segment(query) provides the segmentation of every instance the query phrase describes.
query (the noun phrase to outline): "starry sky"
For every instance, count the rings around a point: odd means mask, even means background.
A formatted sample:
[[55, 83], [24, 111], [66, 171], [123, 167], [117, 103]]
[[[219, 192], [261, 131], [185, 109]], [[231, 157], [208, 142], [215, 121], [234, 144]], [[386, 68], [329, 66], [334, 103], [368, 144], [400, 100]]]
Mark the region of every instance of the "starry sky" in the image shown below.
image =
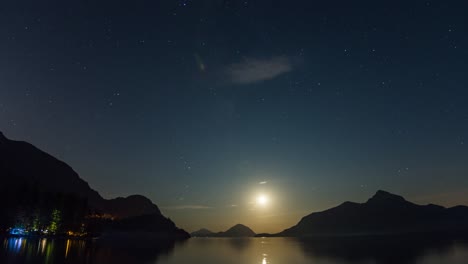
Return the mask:
[[[418, 203], [435, 203], [449, 206], [468, 203], [468, 21], [466, 1], [313, 1], [221, 0], [47, 1], [17, 0], [0, 2], [0, 129], [8, 138], [27, 141], [70, 164], [91, 186], [107, 198], [138, 193], [150, 198], [179, 226], [191, 231], [204, 227], [219, 231], [238, 223], [246, 224], [257, 232], [277, 232], [293, 225], [304, 215], [336, 205], [346, 200], [363, 202], [380, 188], [399, 194]], [[254, 201], [259, 194], [268, 195], [268, 204], [260, 208]]]

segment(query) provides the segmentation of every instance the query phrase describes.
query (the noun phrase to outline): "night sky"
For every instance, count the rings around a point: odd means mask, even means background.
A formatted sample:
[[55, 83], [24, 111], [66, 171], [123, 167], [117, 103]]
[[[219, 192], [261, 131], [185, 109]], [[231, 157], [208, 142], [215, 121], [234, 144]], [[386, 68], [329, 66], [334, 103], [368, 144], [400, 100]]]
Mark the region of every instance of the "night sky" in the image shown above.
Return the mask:
[[[246, 224], [257, 232], [278, 232], [297, 223], [302, 216], [349, 200], [363, 202], [380, 188], [399, 194], [417, 203], [433, 203], [445, 205], [468, 204], [468, 5], [466, 1], [291, 1], [241, 0], [27, 1], [14, 0], [0, 2], [0, 129], [8, 138], [27, 141], [66, 162], [106, 198], [140, 193], [152, 199], [177, 225], [190, 231], [203, 227], [219, 231], [238, 223]], [[270, 199], [264, 207], [254, 201], [259, 194]]]

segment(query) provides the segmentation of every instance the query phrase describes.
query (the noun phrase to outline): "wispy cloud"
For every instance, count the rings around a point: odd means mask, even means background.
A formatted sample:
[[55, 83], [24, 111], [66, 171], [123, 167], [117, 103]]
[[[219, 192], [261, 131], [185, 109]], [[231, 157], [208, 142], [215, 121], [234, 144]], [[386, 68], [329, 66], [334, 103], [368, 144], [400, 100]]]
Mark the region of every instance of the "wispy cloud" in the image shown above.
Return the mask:
[[235, 83], [244, 84], [253, 83], [261, 81], [269, 80], [291, 71], [293, 69], [291, 61], [288, 57], [282, 56], [271, 57], [273, 58], [263, 59], [251, 59], [247, 58], [242, 62], [229, 65], [227, 72], [231, 79]]
[[267, 184], [267, 181], [262, 181], [258, 183], [261, 185]]
[[162, 209], [171, 210], [200, 210], [213, 209], [213, 207], [202, 205], [179, 205], [177, 206], [170, 206], [162, 207]]

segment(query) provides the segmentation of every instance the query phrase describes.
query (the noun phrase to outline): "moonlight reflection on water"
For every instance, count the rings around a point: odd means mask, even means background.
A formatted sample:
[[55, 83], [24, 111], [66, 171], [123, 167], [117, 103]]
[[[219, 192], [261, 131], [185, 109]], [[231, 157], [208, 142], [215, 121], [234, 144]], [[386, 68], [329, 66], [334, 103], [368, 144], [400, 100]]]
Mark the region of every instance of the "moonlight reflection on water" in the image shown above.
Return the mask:
[[158, 264], [180, 264], [184, 263], [205, 264], [218, 263], [233, 264], [244, 263], [267, 264], [280, 264], [284, 263], [293, 264], [310, 263], [343, 264], [385, 263], [416, 264], [463, 264], [468, 257], [468, 242], [443, 239], [425, 239], [405, 238], [383, 239], [368, 238], [318, 239], [270, 238], [193, 238], [183, 242], [159, 243], [145, 241], [126, 243], [104, 243], [98, 240], [78, 240], [64, 239], [4, 238], [0, 253], [0, 263], [43, 263], [47, 264], [60, 263], [149, 263]]

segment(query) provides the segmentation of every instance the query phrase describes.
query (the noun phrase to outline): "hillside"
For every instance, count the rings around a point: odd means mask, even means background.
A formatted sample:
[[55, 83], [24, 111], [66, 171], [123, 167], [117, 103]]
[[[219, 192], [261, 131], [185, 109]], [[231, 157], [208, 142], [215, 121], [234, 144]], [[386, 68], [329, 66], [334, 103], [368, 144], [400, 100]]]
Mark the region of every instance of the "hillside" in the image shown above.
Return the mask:
[[326, 235], [366, 235], [389, 234], [398, 234], [424, 232], [439, 233], [463, 232], [468, 230], [468, 207], [464, 206], [460, 206], [449, 208], [431, 204], [427, 205], [418, 205], [405, 200], [403, 197], [383, 191], [379, 191], [366, 202], [361, 204], [360, 203], [346, 202], [338, 206], [322, 212], [313, 213], [302, 218], [298, 224], [279, 233], [275, 236], [303, 236]]
[[40, 213], [40, 218], [48, 218], [50, 213], [55, 209], [60, 209], [64, 222], [69, 222], [70, 226], [78, 224], [79, 220], [91, 215], [129, 222], [130, 219], [149, 215], [154, 222], [178, 230], [173, 223], [162, 215], [158, 207], [147, 198], [140, 195], [132, 195], [125, 198], [121, 197], [109, 200], [105, 199], [85, 181], [65, 162], [61, 161], [26, 142], [9, 140], [0, 131], [0, 179], [2, 183], [0, 187], [1, 208], [0, 213], [0, 229], [14, 225], [24, 226]]

